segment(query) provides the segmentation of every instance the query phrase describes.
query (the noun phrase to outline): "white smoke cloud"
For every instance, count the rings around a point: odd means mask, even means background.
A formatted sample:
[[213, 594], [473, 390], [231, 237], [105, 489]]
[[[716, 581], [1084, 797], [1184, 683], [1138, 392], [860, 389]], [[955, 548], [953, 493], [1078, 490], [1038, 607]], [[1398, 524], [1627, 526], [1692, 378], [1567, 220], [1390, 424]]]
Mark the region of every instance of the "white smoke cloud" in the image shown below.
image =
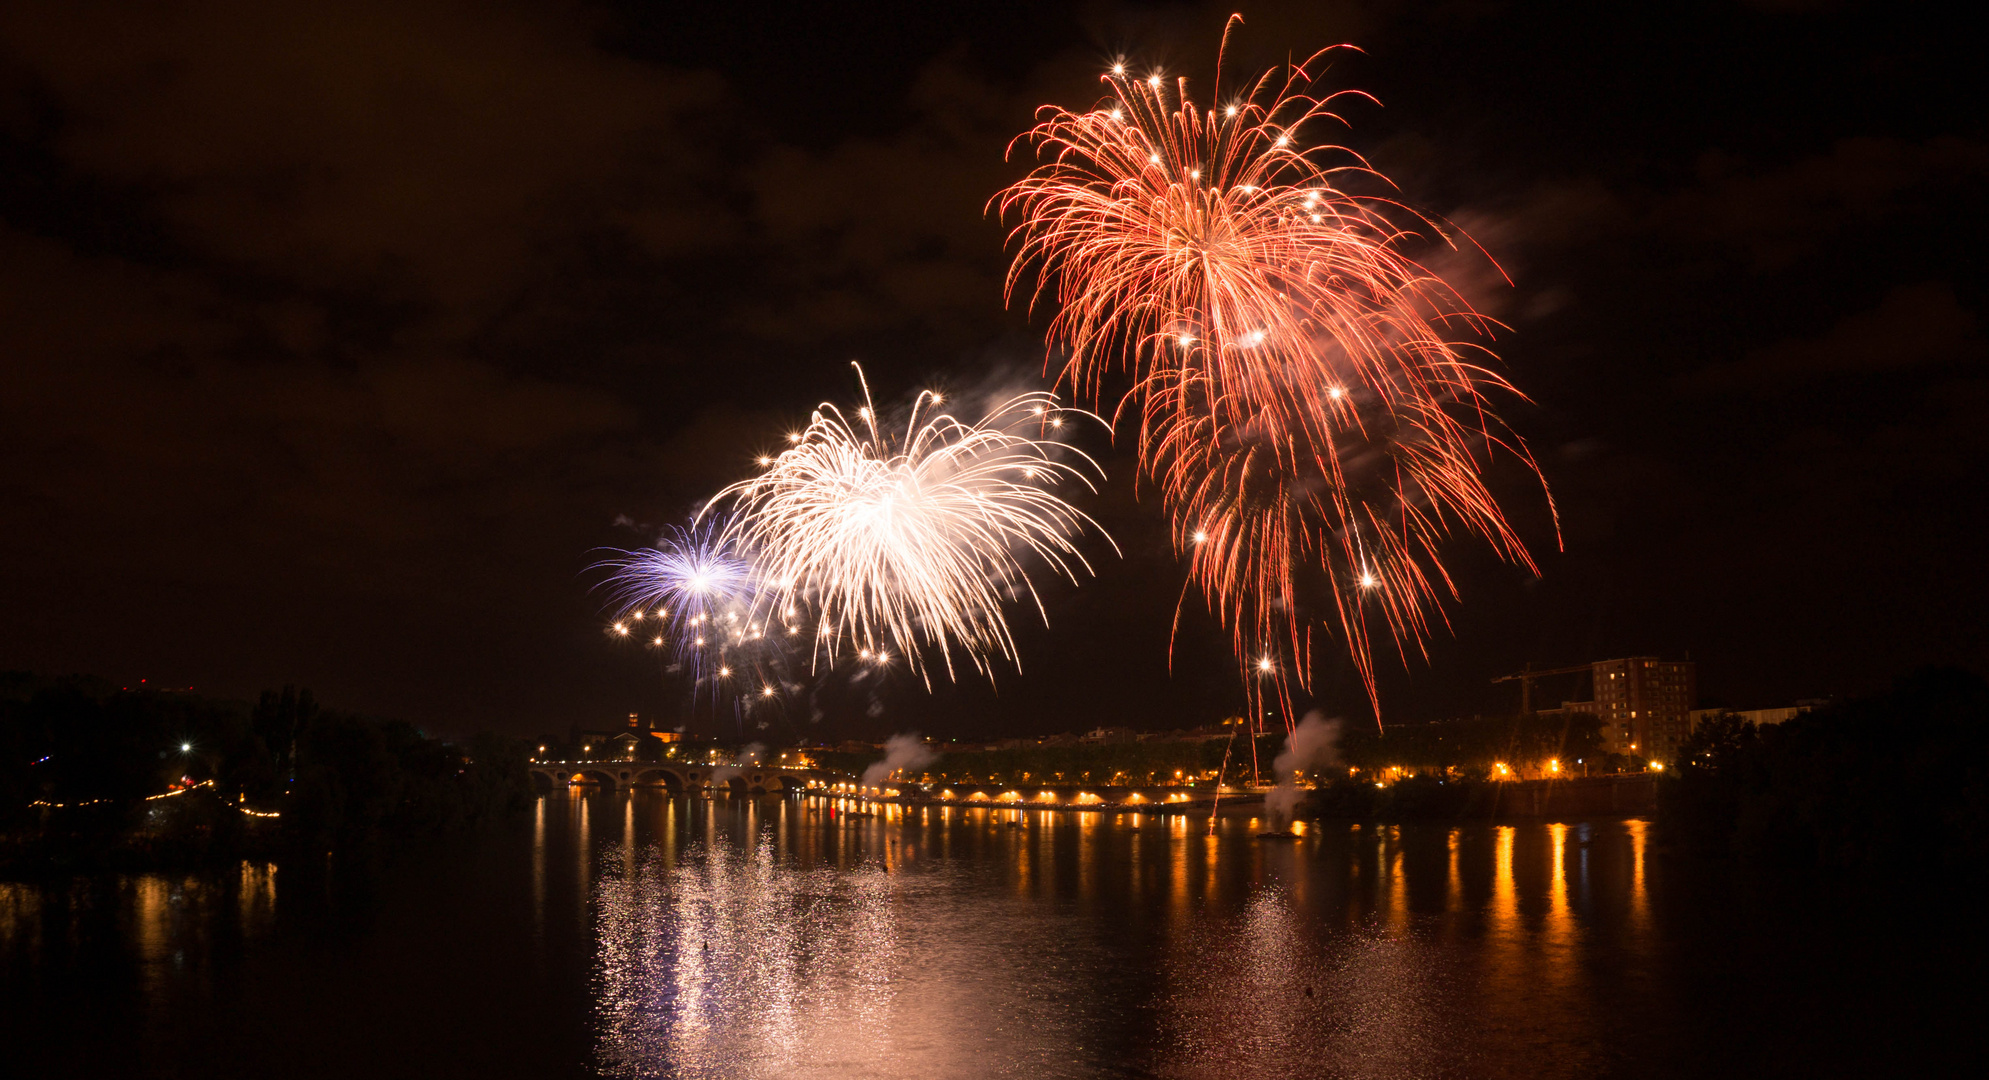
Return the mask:
[[1265, 805], [1273, 830], [1288, 828], [1301, 794], [1296, 782], [1296, 772], [1312, 768], [1339, 764], [1338, 744], [1341, 728], [1340, 720], [1326, 720], [1315, 710], [1306, 715], [1288, 737], [1284, 750], [1274, 759], [1273, 768], [1279, 783], [1265, 798]]
[[727, 783], [732, 779], [741, 775], [742, 769], [760, 765], [765, 760], [766, 748], [762, 743], [754, 742], [743, 746], [736, 756], [735, 763], [720, 766], [714, 769], [709, 780], [713, 787]]
[[885, 758], [868, 766], [862, 775], [862, 783], [867, 786], [882, 783], [895, 771], [920, 769], [938, 760], [938, 755], [931, 750], [916, 733], [902, 733], [892, 737], [885, 742]]

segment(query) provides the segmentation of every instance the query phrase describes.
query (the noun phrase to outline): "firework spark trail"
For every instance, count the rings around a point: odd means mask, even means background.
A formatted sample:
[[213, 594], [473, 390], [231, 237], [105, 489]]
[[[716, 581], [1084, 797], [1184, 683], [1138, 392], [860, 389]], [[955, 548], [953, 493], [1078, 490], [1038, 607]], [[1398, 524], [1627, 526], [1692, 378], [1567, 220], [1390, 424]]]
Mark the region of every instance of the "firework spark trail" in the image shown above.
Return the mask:
[[1031, 393], [1008, 399], [973, 426], [940, 411], [941, 399], [928, 391], [918, 396], [901, 437], [886, 437], [867, 385], [854, 421], [833, 404], [824, 403], [792, 446], [770, 461], [762, 474], [726, 488], [710, 505], [729, 502], [733, 518], [723, 535], [753, 550], [764, 575], [763, 608], [805, 602], [817, 619], [814, 642], [830, 659], [846, 633], [868, 658], [900, 655], [931, 684], [928, 652], [936, 650], [949, 678], [953, 676], [955, 649], [985, 675], [995, 656], [1019, 663], [1002, 607], [1025, 594], [1045, 614], [1024, 562], [1038, 558], [1067, 579], [1090, 570], [1074, 540], [1096, 523], [1055, 493], [1060, 484], [1074, 481], [1094, 490], [1092, 477], [1103, 473], [1088, 456], [1049, 436], [1080, 412], [1062, 408], [1052, 394]]
[[[1032, 307], [1050, 293], [1058, 305], [1048, 336], [1068, 353], [1062, 379], [1097, 400], [1110, 373], [1123, 368], [1133, 380], [1114, 417], [1136, 416], [1141, 469], [1158, 484], [1194, 584], [1229, 630], [1240, 662], [1271, 676], [1290, 720], [1288, 675], [1309, 684], [1311, 640], [1302, 580], [1317, 569], [1378, 718], [1371, 616], [1403, 654], [1422, 645], [1442, 591], [1457, 594], [1438, 557], [1438, 544], [1455, 529], [1482, 537], [1506, 560], [1535, 567], [1482, 478], [1496, 451], [1509, 452], [1539, 473], [1524, 445], [1492, 413], [1490, 394], [1518, 392], [1472, 355], [1490, 353], [1452, 338], [1489, 332], [1492, 325], [1405, 249], [1444, 236], [1441, 227], [1392, 200], [1348, 194], [1335, 185], [1341, 173], [1381, 178], [1358, 155], [1334, 145], [1303, 147], [1298, 134], [1307, 123], [1339, 121], [1326, 98], [1306, 93], [1327, 50], [1224, 98], [1220, 63], [1211, 107], [1197, 106], [1184, 79], [1138, 78], [1119, 65], [1103, 77], [1111, 96], [1086, 112], [1044, 106], [1037, 125], [1017, 140], [1032, 145], [1041, 164], [990, 204], [1019, 219], [1007, 287], [1011, 303], [1026, 288]], [[1266, 663], [1278, 640], [1286, 642], [1293, 664]]]
[[686, 528], [673, 527], [650, 548], [622, 552], [600, 565], [612, 572], [605, 583], [618, 610], [609, 632], [672, 652], [678, 664], [690, 671], [697, 685], [710, 687], [714, 698], [727, 691], [744, 699], [775, 697], [785, 681], [781, 673], [787, 643], [800, 632], [791, 607], [774, 617], [755, 606], [765, 584], [748, 549], [726, 534], [724, 522], [709, 518]]

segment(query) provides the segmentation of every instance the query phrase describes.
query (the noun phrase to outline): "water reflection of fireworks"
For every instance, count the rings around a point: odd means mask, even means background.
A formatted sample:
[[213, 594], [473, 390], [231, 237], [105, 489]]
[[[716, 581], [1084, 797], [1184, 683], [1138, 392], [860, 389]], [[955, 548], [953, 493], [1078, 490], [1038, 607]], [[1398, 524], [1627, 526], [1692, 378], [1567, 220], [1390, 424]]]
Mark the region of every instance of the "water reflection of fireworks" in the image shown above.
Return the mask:
[[881, 872], [805, 871], [776, 863], [770, 841], [763, 839], [751, 850], [695, 848], [673, 865], [655, 857], [600, 885], [602, 1061], [614, 1075], [706, 1077], [780, 1074], [829, 1045], [857, 1057], [867, 1047], [889, 1042], [882, 1028], [890, 1000], [889, 967], [896, 959], [890, 878]]

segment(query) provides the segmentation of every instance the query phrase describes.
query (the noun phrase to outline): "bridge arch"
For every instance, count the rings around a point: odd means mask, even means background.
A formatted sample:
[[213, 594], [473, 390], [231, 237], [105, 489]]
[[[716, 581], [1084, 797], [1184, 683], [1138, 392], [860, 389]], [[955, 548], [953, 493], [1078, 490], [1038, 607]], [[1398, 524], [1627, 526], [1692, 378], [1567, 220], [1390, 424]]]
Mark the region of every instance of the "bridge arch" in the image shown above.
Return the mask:
[[678, 770], [666, 767], [648, 767], [639, 771], [633, 782], [638, 785], [660, 785], [673, 794], [683, 793], [686, 786], [684, 778]]
[[673, 794], [721, 790], [735, 795], [782, 794], [808, 788], [810, 774], [782, 768], [712, 769], [660, 763], [610, 761], [582, 762], [533, 762], [527, 768], [537, 791], [558, 793], [576, 785], [595, 786], [607, 792], [622, 792], [638, 786], [662, 786]]
[[619, 787], [616, 774], [612, 769], [594, 767], [583, 767], [575, 770], [568, 779], [569, 784], [576, 783], [597, 785], [604, 791], [613, 792]]

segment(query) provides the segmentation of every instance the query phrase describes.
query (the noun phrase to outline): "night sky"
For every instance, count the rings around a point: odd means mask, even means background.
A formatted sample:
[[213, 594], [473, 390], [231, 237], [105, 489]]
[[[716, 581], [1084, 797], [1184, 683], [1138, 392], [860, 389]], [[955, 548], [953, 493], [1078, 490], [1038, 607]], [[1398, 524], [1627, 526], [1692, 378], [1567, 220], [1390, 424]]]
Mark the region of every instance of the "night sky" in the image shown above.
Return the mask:
[[[1003, 306], [1003, 230], [983, 206], [1026, 166], [1002, 156], [1037, 104], [1089, 105], [1112, 58], [1206, 79], [1228, 6], [829, 5], [801, 14], [749, 4], [474, 4], [419, 0], [149, 5], [18, 0], [0, 8], [0, 666], [237, 696], [292, 682], [335, 704], [450, 731], [608, 725], [631, 710], [685, 723], [686, 697], [643, 652], [606, 637], [596, 549], [640, 545], [751, 465], [820, 400], [853, 396], [848, 361], [862, 360], [881, 399], [1035, 383], [1047, 317]], [[1460, 540], [1450, 561], [1463, 595], [1421, 656], [1382, 661], [1385, 713], [1404, 720], [1513, 709], [1517, 694], [1488, 680], [1520, 666], [1646, 654], [1698, 660], [1704, 702], [1749, 708], [1872, 690], [1927, 663], [1984, 667], [1989, 586], [1977, 520], [1989, 450], [1983, 329], [1989, 157], [1979, 36], [1930, 5], [1779, 2], [1645, 5], [1247, 4], [1231, 62], [1260, 65], [1351, 41], [1323, 83], [1371, 91], [1382, 104], [1348, 103], [1342, 140], [1398, 182], [1403, 201], [1468, 229], [1514, 280], [1460, 259], [1456, 284], [1509, 327], [1495, 342], [1507, 375], [1534, 400], [1503, 412], [1536, 451], [1560, 509], [1563, 549], [1524, 474], [1494, 478], [1541, 563], [1539, 580]], [[1166, 641], [1182, 579], [1153, 496], [1135, 500], [1129, 454], [1098, 439], [1108, 489], [1086, 504], [1126, 552], [1094, 546], [1097, 580], [1047, 586], [1051, 632], [1014, 613], [1024, 670], [928, 692], [909, 676], [869, 697], [796, 708], [773, 737], [837, 738], [912, 729], [943, 736], [1211, 723], [1241, 701], [1225, 639], [1191, 599], [1169, 675]], [[1329, 646], [1316, 689], [1328, 713], [1365, 716], [1365, 695]]]

